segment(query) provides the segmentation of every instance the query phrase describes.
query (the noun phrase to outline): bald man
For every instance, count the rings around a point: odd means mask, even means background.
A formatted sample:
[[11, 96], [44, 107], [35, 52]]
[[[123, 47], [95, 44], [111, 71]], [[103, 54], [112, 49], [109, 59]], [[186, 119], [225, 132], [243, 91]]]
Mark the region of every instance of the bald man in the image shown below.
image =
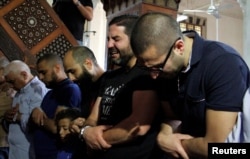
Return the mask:
[[87, 118], [90, 112], [90, 110], [96, 100], [101, 81], [102, 77], [103, 77], [104, 71], [99, 65], [93, 52], [88, 47], [82, 46], [75, 46], [77, 47], [72, 47], [65, 55], [63, 60], [65, 71], [69, 78], [73, 81], [78, 84], [81, 90], [82, 94], [82, 117]]

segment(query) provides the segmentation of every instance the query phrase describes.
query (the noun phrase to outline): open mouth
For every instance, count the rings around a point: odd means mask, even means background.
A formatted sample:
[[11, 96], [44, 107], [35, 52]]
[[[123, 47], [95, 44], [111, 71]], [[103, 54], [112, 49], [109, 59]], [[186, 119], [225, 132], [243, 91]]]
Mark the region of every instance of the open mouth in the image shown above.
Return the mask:
[[118, 52], [113, 52], [111, 53], [110, 54], [111, 57], [116, 57], [118, 54]]
[[119, 55], [119, 51], [116, 49], [115, 48], [111, 48], [110, 50], [109, 48], [109, 56], [113, 58], [115, 58]]

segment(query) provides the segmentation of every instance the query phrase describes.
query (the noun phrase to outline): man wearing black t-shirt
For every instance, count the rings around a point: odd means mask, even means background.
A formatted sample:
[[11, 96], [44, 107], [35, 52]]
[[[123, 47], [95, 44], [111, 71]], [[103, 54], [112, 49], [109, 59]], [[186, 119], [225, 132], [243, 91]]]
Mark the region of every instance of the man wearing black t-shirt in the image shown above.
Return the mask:
[[[155, 117], [159, 107], [159, 102], [154, 82], [150, 77], [147, 71], [143, 70], [136, 65], [136, 59], [130, 46], [130, 36], [131, 30], [138, 17], [131, 15], [122, 15], [111, 20], [109, 24], [108, 43], [109, 54], [115, 64], [121, 66], [120, 68], [106, 73], [100, 87], [99, 94], [91, 113], [84, 124], [86, 127], [81, 128], [79, 136], [84, 139], [87, 145], [91, 148], [90, 157], [97, 159], [139, 159], [157, 159], [161, 153], [155, 153], [157, 149], [156, 142], [156, 136], [159, 129], [159, 124], [157, 124]], [[76, 126], [79, 125], [76, 121], [72, 127], [76, 132], [77, 130]]]
[[60, 18], [64, 23], [80, 45], [82, 45], [83, 35], [85, 20], [91, 21], [93, 17], [93, 5], [92, 0], [53, 0], [53, 8]]

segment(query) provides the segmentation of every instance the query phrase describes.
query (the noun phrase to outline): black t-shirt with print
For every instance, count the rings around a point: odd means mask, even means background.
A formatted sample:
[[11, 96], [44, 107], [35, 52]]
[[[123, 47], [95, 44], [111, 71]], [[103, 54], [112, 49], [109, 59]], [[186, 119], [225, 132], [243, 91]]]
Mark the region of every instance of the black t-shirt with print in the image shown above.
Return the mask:
[[[134, 67], [128, 71], [124, 67], [106, 74], [104, 82], [102, 83], [99, 95], [102, 99], [99, 111], [99, 116], [98, 125], [115, 125], [117, 124], [129, 116], [132, 112], [132, 96], [134, 91], [141, 90], [156, 90], [155, 80], [151, 78], [147, 71], [143, 70], [138, 67]], [[160, 120], [156, 118], [152, 125], [150, 131], [145, 135], [125, 144], [114, 145], [109, 149], [107, 151], [99, 153], [100, 156], [95, 158], [99, 158], [106, 159], [104, 158], [121, 159], [134, 159], [138, 158], [145, 159], [152, 158], [157, 159], [161, 154], [156, 144], [156, 136], [159, 130]]]

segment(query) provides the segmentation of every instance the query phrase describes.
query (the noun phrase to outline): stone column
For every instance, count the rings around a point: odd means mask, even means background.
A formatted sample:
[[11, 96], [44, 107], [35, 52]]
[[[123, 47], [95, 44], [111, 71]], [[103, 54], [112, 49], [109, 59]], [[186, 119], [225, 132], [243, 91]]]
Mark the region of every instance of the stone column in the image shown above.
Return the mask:
[[106, 45], [107, 37], [106, 33], [107, 27], [107, 22], [106, 13], [103, 8], [103, 3], [99, 0], [92, 0], [94, 9], [94, 17], [90, 23], [89, 24], [87, 29], [89, 32], [87, 33], [89, 37], [89, 41], [88, 46], [94, 52], [97, 59], [98, 63], [102, 68], [106, 70], [106, 56]]
[[250, 68], [250, 28], [249, 30], [250, 26], [250, 20], [249, 22], [250, 16], [250, 1], [248, 0], [237, 0], [241, 7], [243, 11], [243, 57], [244, 59], [247, 63]]

